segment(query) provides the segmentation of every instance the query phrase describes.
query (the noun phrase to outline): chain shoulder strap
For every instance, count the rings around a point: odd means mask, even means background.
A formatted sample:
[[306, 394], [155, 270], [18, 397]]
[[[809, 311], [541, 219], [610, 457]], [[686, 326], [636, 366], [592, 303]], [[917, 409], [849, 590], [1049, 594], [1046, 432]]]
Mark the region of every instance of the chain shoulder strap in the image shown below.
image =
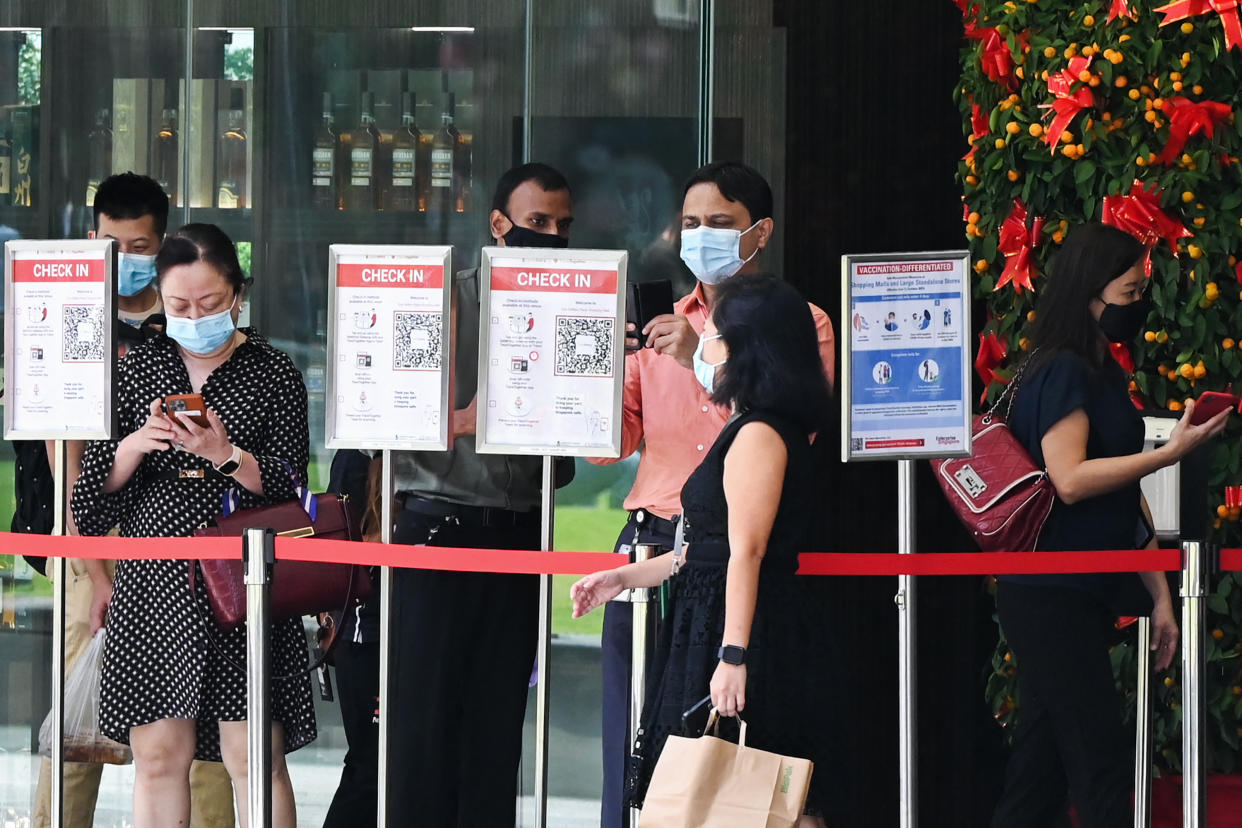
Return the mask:
[[1002, 403], [1007, 403], [1004, 410], [1003, 419], [1008, 422], [1017, 393], [1020, 381], [1027, 367], [1039, 351], [1038, 348], [1020, 363], [1016, 372], [1001, 393], [983, 416], [983, 423], [989, 423], [995, 418]]

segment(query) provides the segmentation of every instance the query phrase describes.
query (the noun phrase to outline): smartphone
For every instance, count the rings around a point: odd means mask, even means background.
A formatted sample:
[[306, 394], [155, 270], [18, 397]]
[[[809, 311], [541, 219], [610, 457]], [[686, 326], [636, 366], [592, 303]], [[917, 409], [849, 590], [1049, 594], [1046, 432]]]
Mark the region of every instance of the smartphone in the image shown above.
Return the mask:
[[1231, 394], [1222, 392], [1207, 391], [1202, 393], [1196, 402], [1191, 420], [1191, 425], [1201, 425], [1222, 411], [1238, 407], [1240, 402], [1239, 397]]
[[205, 413], [205, 404], [201, 394], [186, 394], [170, 395], [164, 398], [163, 406], [164, 414], [190, 420], [202, 428], [211, 428]]
[[673, 293], [671, 280], [655, 280], [643, 282], [632, 282], [627, 284], [626, 322], [635, 324], [635, 332], [627, 332], [627, 337], [634, 336], [642, 343], [641, 331], [651, 320], [660, 315], [673, 313]]

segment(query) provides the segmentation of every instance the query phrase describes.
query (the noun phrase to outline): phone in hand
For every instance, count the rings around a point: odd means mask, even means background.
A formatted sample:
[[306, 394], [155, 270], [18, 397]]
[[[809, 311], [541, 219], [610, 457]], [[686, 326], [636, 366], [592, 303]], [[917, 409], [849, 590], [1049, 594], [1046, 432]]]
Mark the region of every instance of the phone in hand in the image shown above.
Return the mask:
[[202, 428], [209, 428], [210, 425], [206, 417], [206, 407], [201, 393], [170, 395], [164, 398], [163, 409], [166, 415], [190, 420]]
[[1240, 402], [1239, 397], [1235, 395], [1223, 392], [1206, 391], [1202, 393], [1196, 401], [1190, 423], [1194, 425], [1201, 425], [1224, 410], [1237, 408]]
[[642, 347], [643, 339], [641, 332], [650, 321], [660, 315], [673, 313], [673, 294], [671, 280], [656, 280], [643, 282], [629, 282], [627, 288], [626, 322], [635, 324], [635, 332], [626, 331], [626, 336], [635, 338], [640, 342], [637, 347], [626, 346], [630, 350], [636, 350]]

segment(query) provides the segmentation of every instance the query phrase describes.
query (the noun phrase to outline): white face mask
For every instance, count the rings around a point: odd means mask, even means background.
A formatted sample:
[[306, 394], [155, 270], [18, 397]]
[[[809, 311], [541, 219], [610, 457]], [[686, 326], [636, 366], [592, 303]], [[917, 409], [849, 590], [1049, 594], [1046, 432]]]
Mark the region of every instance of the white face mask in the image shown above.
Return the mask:
[[714, 382], [717, 368], [727, 362], [727, 357], [715, 363], [707, 363], [702, 356], [705, 343], [712, 340], [722, 338], [720, 334], [709, 336], [701, 336], [692, 358], [693, 368], [696, 378], [709, 396], [714, 392]]
[[710, 285], [714, 285], [734, 275], [759, 252], [758, 246], [746, 260], [740, 257], [740, 237], [757, 227], [762, 219], [743, 231], [732, 229], [699, 227], [682, 231], [680, 256], [682, 260], [700, 282]]

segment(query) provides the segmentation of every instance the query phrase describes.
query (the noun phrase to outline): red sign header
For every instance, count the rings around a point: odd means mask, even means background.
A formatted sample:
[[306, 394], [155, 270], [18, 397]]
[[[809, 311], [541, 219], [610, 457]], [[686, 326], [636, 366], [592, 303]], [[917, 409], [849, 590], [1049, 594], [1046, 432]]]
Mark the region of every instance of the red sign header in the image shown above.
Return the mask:
[[569, 267], [558, 267], [554, 268], [540, 267], [523, 268], [519, 267], [492, 267], [491, 272], [491, 289], [500, 291], [584, 293], [599, 294], [616, 294], [619, 275], [616, 270], [587, 270]]
[[443, 266], [438, 264], [384, 263], [376, 263], [363, 264], [339, 264], [337, 271], [337, 286], [342, 287], [442, 289], [443, 285]]
[[18, 282], [67, 283], [106, 282], [105, 260], [101, 259], [56, 260], [18, 259], [13, 260], [13, 281]]

